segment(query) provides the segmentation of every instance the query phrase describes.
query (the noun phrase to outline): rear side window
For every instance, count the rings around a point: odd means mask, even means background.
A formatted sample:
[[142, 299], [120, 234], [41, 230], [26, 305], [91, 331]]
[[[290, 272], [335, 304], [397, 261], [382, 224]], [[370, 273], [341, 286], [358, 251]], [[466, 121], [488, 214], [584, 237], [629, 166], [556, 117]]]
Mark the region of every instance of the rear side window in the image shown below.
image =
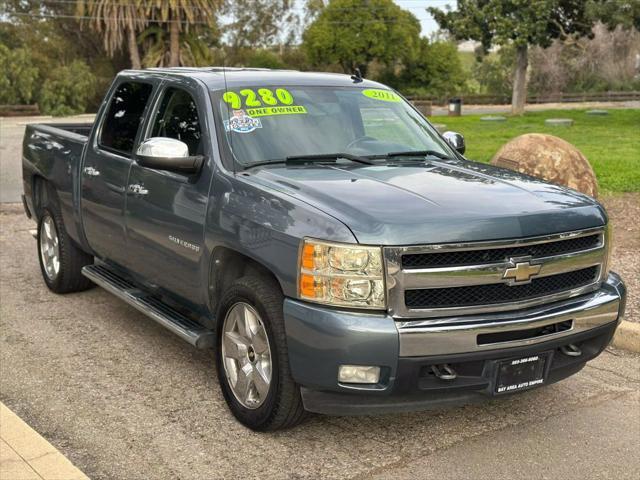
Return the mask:
[[152, 85], [138, 82], [125, 82], [118, 86], [112, 97], [102, 128], [99, 144], [103, 147], [131, 155], [138, 129], [142, 121], [143, 113], [152, 91]]
[[202, 154], [201, 135], [201, 129], [198, 114], [197, 107], [193, 99], [189, 93], [181, 89], [171, 87], [166, 90], [158, 108], [153, 125], [152, 134], [153, 137], [166, 137], [176, 139], [186, 143], [189, 149], [189, 155], [195, 155]]

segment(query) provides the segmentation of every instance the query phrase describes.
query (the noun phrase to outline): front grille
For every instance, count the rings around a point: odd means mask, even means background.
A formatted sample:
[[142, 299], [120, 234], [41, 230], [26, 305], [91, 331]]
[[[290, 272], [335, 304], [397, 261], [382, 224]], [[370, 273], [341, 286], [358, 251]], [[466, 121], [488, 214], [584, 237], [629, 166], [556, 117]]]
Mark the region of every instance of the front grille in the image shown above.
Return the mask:
[[477, 265], [507, 261], [509, 258], [516, 257], [530, 256], [534, 258], [539, 258], [576, 252], [595, 248], [601, 245], [601, 234], [595, 234], [586, 236], [552, 242], [512, 247], [489, 249], [455, 251], [435, 253], [428, 253], [406, 254], [402, 255], [402, 267], [406, 269], [430, 268]]
[[595, 282], [598, 278], [599, 266], [587, 268], [550, 276], [533, 279], [530, 283], [521, 285], [510, 285], [502, 283], [473, 286], [405, 290], [405, 303], [408, 308], [415, 309], [459, 307], [497, 304], [530, 299], [549, 295], [589, 285]]

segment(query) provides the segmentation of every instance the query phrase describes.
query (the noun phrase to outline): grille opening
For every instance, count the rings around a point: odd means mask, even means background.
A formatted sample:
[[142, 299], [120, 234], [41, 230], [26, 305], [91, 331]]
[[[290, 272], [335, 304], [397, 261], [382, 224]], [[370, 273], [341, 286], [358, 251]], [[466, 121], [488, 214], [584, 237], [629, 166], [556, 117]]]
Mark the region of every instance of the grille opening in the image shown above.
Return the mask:
[[402, 267], [408, 269], [431, 268], [486, 264], [507, 261], [510, 257], [529, 256], [536, 258], [541, 258], [549, 256], [565, 254], [601, 247], [602, 234], [597, 234], [545, 243], [521, 246], [490, 249], [457, 251], [434, 253], [406, 254], [402, 256]]
[[594, 283], [597, 279], [599, 267], [595, 266], [587, 268], [555, 275], [533, 279], [530, 283], [521, 285], [510, 285], [503, 283], [474, 286], [405, 290], [405, 303], [408, 308], [439, 308], [488, 305], [520, 301], [562, 292]]
[[477, 345], [483, 345], [492, 344], [496, 343], [514, 341], [530, 339], [569, 330], [572, 328], [573, 321], [571, 320], [561, 322], [552, 324], [541, 327], [513, 331], [482, 334], [477, 336]]

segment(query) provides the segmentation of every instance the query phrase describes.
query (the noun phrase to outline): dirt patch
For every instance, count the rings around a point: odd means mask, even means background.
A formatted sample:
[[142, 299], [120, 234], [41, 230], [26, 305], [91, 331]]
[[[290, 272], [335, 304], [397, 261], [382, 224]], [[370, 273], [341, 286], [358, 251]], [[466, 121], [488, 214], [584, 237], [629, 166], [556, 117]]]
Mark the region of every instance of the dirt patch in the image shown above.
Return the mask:
[[613, 252], [611, 269], [621, 275], [626, 284], [628, 292], [627, 307], [625, 320], [636, 322], [640, 322], [640, 193], [628, 193], [623, 195], [608, 196], [601, 199], [608, 213], [613, 226]]

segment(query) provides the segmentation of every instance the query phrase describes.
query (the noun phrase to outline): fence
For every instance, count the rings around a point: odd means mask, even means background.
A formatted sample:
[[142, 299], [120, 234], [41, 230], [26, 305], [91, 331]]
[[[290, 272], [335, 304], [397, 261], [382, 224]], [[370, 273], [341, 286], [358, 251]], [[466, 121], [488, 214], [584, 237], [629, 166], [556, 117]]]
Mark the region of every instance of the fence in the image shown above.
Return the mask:
[[[623, 92], [615, 91], [609, 91], [605, 92], [569, 93], [564, 93], [533, 95], [527, 96], [527, 103], [533, 104], [538, 103], [564, 103], [587, 102], [609, 102], [640, 101], [640, 91], [627, 91]], [[459, 95], [464, 104], [475, 105], [487, 105], [492, 104], [499, 105], [504, 104], [506, 105], [511, 104], [511, 95], [483, 95]], [[426, 96], [408, 97], [413, 102], [430, 102], [435, 105], [443, 106], [447, 105], [450, 97]]]
[[39, 109], [37, 104], [32, 105], [0, 105], [0, 116], [6, 116], [4, 117], [15, 116], [34, 116], [40, 114]]

